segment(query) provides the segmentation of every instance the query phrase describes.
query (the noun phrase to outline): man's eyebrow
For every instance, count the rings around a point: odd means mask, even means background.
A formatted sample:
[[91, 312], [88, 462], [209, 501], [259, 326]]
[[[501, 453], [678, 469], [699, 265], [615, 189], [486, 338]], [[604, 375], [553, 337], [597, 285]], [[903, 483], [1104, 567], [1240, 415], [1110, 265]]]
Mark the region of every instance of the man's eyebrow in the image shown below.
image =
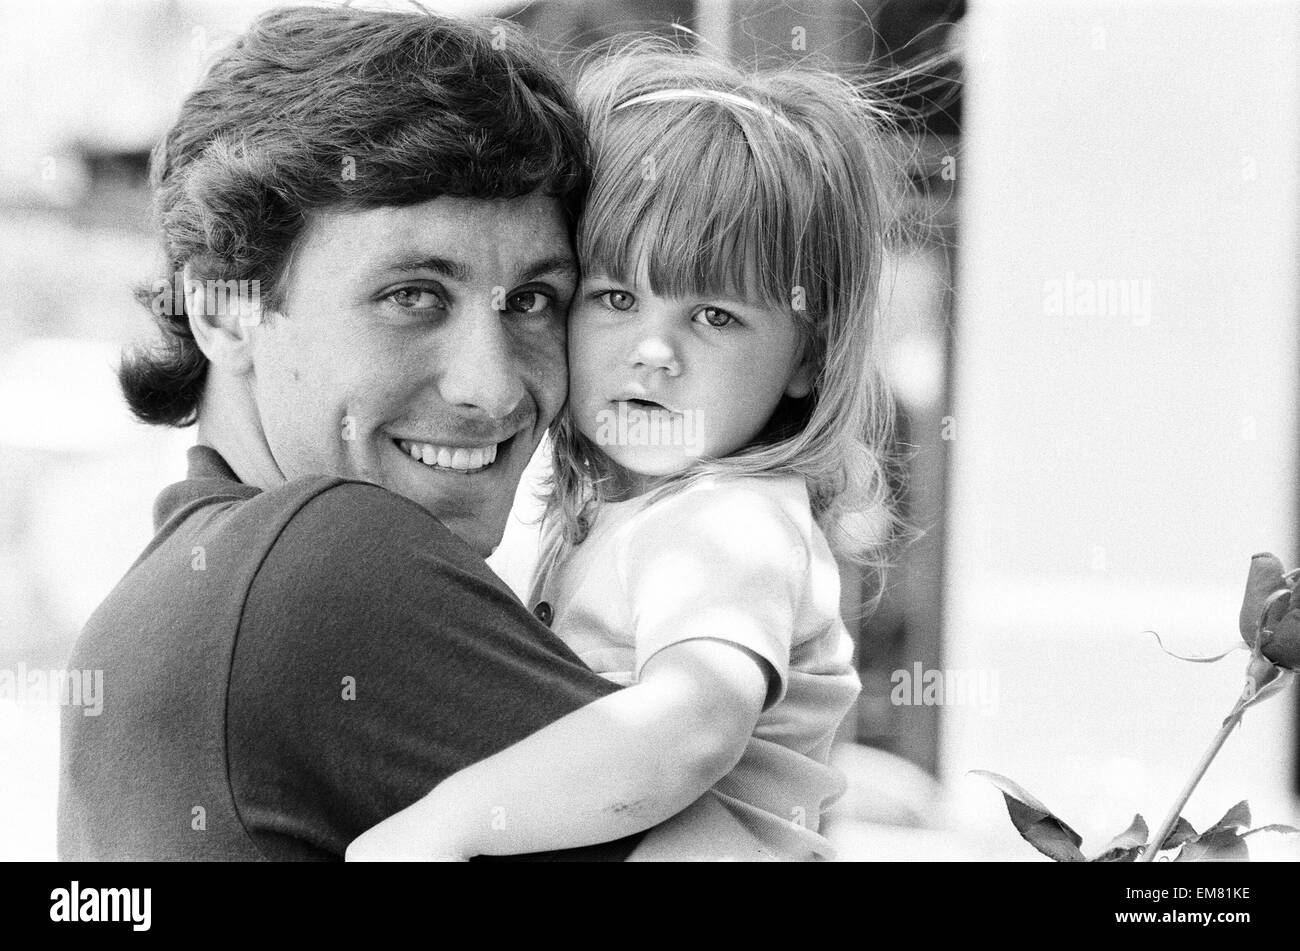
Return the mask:
[[579, 273], [576, 261], [571, 255], [555, 255], [530, 264], [519, 279], [522, 283], [546, 274], [554, 274], [576, 280]]
[[414, 256], [397, 259], [386, 264], [382, 270], [412, 271], [428, 270], [454, 281], [466, 283], [470, 280], [471, 268], [462, 262], [436, 255], [432, 256]]
[[[412, 271], [428, 270], [454, 281], [467, 284], [472, 278], [472, 268], [465, 263], [444, 257], [435, 255], [403, 257], [387, 263], [382, 270]], [[527, 282], [545, 274], [555, 274], [577, 280], [578, 272], [577, 263], [571, 255], [556, 255], [531, 263], [523, 272], [517, 283]]]

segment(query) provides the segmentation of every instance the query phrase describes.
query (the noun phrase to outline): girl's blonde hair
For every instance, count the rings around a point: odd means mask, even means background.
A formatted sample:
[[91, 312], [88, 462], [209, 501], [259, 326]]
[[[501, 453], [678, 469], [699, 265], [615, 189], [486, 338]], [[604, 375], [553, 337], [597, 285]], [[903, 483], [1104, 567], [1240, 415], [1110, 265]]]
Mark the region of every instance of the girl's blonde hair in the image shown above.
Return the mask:
[[[895, 524], [891, 489], [893, 403], [882, 376], [882, 334], [876, 303], [886, 232], [898, 217], [901, 165], [888, 143], [899, 118], [860, 85], [839, 76], [802, 67], [747, 74], [723, 62], [640, 38], [603, 55], [581, 72], [577, 96], [592, 143], [593, 183], [578, 231], [578, 255], [620, 279], [645, 272], [655, 294], [679, 295], [740, 290], [791, 315], [818, 371], [808, 399], [784, 398], [765, 430], [750, 446], [724, 458], [703, 460], [657, 484], [650, 499], [715, 474], [797, 474], [806, 481], [814, 515], [838, 553], [881, 568]], [[582, 436], [566, 408], [552, 429], [553, 449], [546, 517], [558, 519], [564, 544], [580, 544], [610, 490], [611, 462], [591, 441]]]

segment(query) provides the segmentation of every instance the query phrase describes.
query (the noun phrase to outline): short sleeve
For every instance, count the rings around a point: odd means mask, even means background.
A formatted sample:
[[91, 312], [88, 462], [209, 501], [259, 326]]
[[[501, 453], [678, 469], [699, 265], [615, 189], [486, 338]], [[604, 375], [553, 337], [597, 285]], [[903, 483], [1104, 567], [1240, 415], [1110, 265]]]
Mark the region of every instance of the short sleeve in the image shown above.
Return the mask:
[[795, 621], [809, 566], [808, 539], [778, 497], [779, 484], [756, 480], [739, 482], [719, 480], [652, 504], [626, 538], [622, 552], [623, 580], [629, 594], [635, 641], [637, 677], [650, 658], [670, 645], [693, 639], [718, 639], [744, 647], [768, 662], [778, 678], [765, 707], [782, 700], [786, 691]]
[[[532, 617], [478, 557], [423, 509], [378, 487], [346, 482], [319, 494], [294, 516], [266, 557], [250, 587], [232, 661], [227, 725], [231, 787], [244, 824], [266, 855], [277, 857], [300, 856], [305, 849], [323, 858], [340, 857], [350, 839], [414, 801], [453, 772], [502, 749], [615, 688], [580, 663], [556, 637]], [[625, 858], [637, 838], [607, 845], [538, 857]]]

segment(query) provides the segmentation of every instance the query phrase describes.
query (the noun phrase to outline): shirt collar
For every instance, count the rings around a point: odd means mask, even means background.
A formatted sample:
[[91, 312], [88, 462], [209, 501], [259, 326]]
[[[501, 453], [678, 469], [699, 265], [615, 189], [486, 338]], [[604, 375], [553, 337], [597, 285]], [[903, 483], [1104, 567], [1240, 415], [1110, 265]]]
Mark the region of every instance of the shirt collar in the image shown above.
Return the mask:
[[249, 499], [261, 493], [262, 489], [242, 483], [222, 456], [213, 448], [203, 445], [194, 445], [187, 450], [187, 478], [164, 489], [155, 502], [154, 521], [156, 531], [180, 510], [202, 500], [214, 499], [224, 501]]

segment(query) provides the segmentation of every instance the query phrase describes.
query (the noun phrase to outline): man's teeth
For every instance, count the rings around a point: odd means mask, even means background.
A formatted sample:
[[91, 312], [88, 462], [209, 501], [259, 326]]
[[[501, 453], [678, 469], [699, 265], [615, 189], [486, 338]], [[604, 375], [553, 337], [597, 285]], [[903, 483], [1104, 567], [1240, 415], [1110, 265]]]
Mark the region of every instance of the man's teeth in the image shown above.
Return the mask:
[[430, 466], [461, 471], [473, 471], [484, 468], [494, 462], [497, 454], [497, 444], [474, 448], [455, 448], [402, 440], [398, 445], [416, 460]]

